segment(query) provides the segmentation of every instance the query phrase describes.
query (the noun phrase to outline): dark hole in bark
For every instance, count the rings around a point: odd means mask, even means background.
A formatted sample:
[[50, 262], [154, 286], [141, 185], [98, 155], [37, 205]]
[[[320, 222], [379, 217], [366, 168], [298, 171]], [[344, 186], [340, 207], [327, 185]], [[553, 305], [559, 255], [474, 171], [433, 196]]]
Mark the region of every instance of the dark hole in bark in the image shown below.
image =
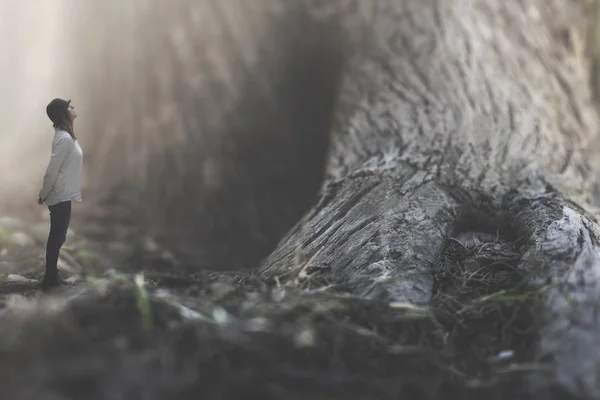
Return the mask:
[[445, 350], [450, 354], [461, 355], [459, 363], [462, 369], [476, 375], [484, 375], [504, 366], [506, 361], [498, 361], [500, 357], [507, 356], [510, 362], [532, 363], [538, 330], [535, 314], [535, 290], [527, 285], [527, 275], [517, 267], [522, 255], [521, 250], [522, 239], [502, 221], [483, 214], [470, 212], [465, 214], [458, 222], [454, 234], [448, 239], [442, 262], [434, 272], [434, 297], [431, 303], [441, 327], [445, 332]]

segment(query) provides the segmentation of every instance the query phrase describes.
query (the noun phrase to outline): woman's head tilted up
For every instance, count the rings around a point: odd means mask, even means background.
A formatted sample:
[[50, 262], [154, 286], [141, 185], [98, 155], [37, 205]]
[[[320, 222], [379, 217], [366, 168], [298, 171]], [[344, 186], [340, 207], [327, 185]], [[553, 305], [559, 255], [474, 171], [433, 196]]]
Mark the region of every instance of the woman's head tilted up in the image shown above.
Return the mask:
[[46, 112], [50, 120], [52, 121], [55, 128], [63, 130], [69, 133], [73, 139], [77, 140], [73, 126], [74, 121], [78, 115], [75, 111], [74, 107], [71, 103], [71, 100], [64, 100], [59, 98], [55, 98], [46, 106]]

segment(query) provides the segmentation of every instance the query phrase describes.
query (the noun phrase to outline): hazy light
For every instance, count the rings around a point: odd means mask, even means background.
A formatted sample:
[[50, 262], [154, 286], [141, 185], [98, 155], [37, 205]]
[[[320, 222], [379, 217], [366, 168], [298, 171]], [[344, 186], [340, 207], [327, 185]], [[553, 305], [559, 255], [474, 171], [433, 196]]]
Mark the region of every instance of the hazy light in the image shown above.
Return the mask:
[[54, 97], [70, 96], [66, 93], [68, 82], [68, 68], [64, 68], [68, 61], [62, 57], [64, 32], [62, 20], [66, 0], [25, 1], [0, 0], [0, 119], [2, 126], [0, 137], [0, 204], [18, 204], [34, 202], [50, 155], [51, 142], [54, 131], [45, 113], [45, 106]]

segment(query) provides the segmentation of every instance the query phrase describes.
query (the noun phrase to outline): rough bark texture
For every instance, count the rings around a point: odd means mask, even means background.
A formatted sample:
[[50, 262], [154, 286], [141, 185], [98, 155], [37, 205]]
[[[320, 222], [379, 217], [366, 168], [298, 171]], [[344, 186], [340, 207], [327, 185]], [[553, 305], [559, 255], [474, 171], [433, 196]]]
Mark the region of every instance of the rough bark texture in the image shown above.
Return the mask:
[[[389, 343], [433, 342], [432, 348], [448, 350], [447, 337], [460, 336], [449, 353], [461, 353], [459, 343], [477, 342], [478, 331], [469, 332], [469, 318], [447, 324], [492, 299], [514, 302], [513, 288], [526, 289], [526, 311], [498, 306], [497, 315], [510, 321], [535, 318], [535, 328], [519, 346], [534, 370], [519, 376], [527, 382], [522, 392], [545, 398], [547, 388], [558, 388], [578, 398], [600, 398], [600, 316], [600, 229], [596, 222], [599, 128], [588, 33], [587, 4], [560, 0], [355, 0], [290, 2], [263, 0], [256, 8], [241, 0], [199, 2], [138, 0], [123, 8], [115, 2], [81, 2], [76, 9], [83, 16], [95, 15], [76, 40], [73, 55], [89, 62], [73, 68], [77, 92], [88, 119], [80, 133], [95, 155], [90, 161], [90, 194], [131, 195], [128, 216], [182, 253], [193, 252], [184, 278], [155, 276], [158, 287], [172, 291], [151, 293], [156, 333], [144, 345], [156, 350], [146, 360], [130, 348], [122, 355], [93, 354], [100, 360], [111, 359], [110, 373], [95, 364], [76, 371], [73, 366], [93, 363], [84, 339], [74, 344], [73, 356], [62, 364], [51, 348], [42, 352], [57, 372], [44, 374], [27, 365], [36, 353], [22, 348], [9, 329], [0, 351], [29, 371], [18, 378], [60, 383], [48, 393], [75, 393], [91, 371], [103, 370], [94, 399], [148, 385], [146, 396], [192, 396], [199, 376], [223, 379], [216, 371], [243, 372], [247, 382], [231, 388], [210, 386], [207, 396], [233, 396], [252, 386], [257, 395], [303, 395], [302, 386], [318, 385], [317, 399], [353, 394], [357, 398], [409, 395], [425, 398], [471, 392], [456, 383], [464, 370], [450, 362], [447, 368], [433, 355]], [[39, 343], [58, 342], [56, 349], [67, 349], [71, 323], [94, 340], [97, 354], [122, 328], [108, 323], [95, 331], [91, 318], [106, 322], [114, 316], [131, 333], [144, 303], [119, 286], [115, 291], [80, 289], [64, 297], [70, 324], [50, 323]], [[458, 245], [461, 252], [498, 244], [491, 263], [463, 265], [467, 277], [491, 269], [499, 291], [473, 297], [466, 308], [452, 309], [457, 289], [445, 283], [455, 267], [451, 259]], [[293, 335], [296, 345], [309, 347], [313, 340], [300, 321], [315, 322], [326, 343], [311, 353], [291, 352], [284, 339]], [[256, 276], [192, 273], [204, 267], [221, 268], [255, 267]], [[36, 338], [38, 323], [23, 315], [6, 320]], [[234, 300], [216, 294], [215, 284], [231, 283]], [[225, 298], [229, 315], [215, 306], [211, 320], [207, 305]], [[265, 317], [277, 327], [263, 336], [259, 335]], [[515, 394], [505, 389], [483, 393], [489, 398]], [[427, 383], [426, 376], [442, 370], [445, 378]], [[377, 333], [348, 326], [360, 321]], [[493, 350], [507, 344], [503, 330]], [[16, 375], [5, 363], [0, 365], [4, 376]], [[62, 392], [60, 374], [70, 377]], [[115, 28], [106, 31], [105, 20], [112, 19]], [[335, 391], [355, 385], [356, 393]], [[15, 393], [27, 384], [16, 380]], [[231, 356], [219, 359], [216, 348]]]
[[549, 17], [568, 15], [565, 2], [410, 1], [374, 3], [369, 43], [349, 63], [327, 165], [328, 178], [321, 201], [262, 264], [261, 274], [286, 280], [320, 278], [361, 297], [426, 304], [432, 300], [434, 276], [448, 239], [468, 229], [492, 231], [520, 241], [520, 268], [532, 274], [531, 281], [545, 290], [539, 306], [543, 324], [537, 357], [557, 366], [555, 379], [577, 393], [600, 394], [600, 359], [588, 349], [600, 347], [599, 290], [599, 232], [592, 215], [569, 203], [576, 198], [582, 206], [592, 201], [591, 185], [597, 180], [597, 168], [589, 161], [597, 144], [598, 118], [591, 104], [586, 66], [560, 37], [574, 32]]

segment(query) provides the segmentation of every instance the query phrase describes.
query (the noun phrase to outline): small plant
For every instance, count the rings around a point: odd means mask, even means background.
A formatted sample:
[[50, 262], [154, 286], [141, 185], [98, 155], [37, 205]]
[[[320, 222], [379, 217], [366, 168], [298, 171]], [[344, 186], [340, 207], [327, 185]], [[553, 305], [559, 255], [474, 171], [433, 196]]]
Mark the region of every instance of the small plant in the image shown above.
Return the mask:
[[134, 280], [135, 284], [136, 302], [139, 311], [141, 315], [142, 330], [147, 331], [151, 331], [153, 328], [153, 322], [152, 315], [151, 306], [149, 298], [148, 293], [145, 287], [144, 277], [143, 273], [140, 273], [135, 276]]

